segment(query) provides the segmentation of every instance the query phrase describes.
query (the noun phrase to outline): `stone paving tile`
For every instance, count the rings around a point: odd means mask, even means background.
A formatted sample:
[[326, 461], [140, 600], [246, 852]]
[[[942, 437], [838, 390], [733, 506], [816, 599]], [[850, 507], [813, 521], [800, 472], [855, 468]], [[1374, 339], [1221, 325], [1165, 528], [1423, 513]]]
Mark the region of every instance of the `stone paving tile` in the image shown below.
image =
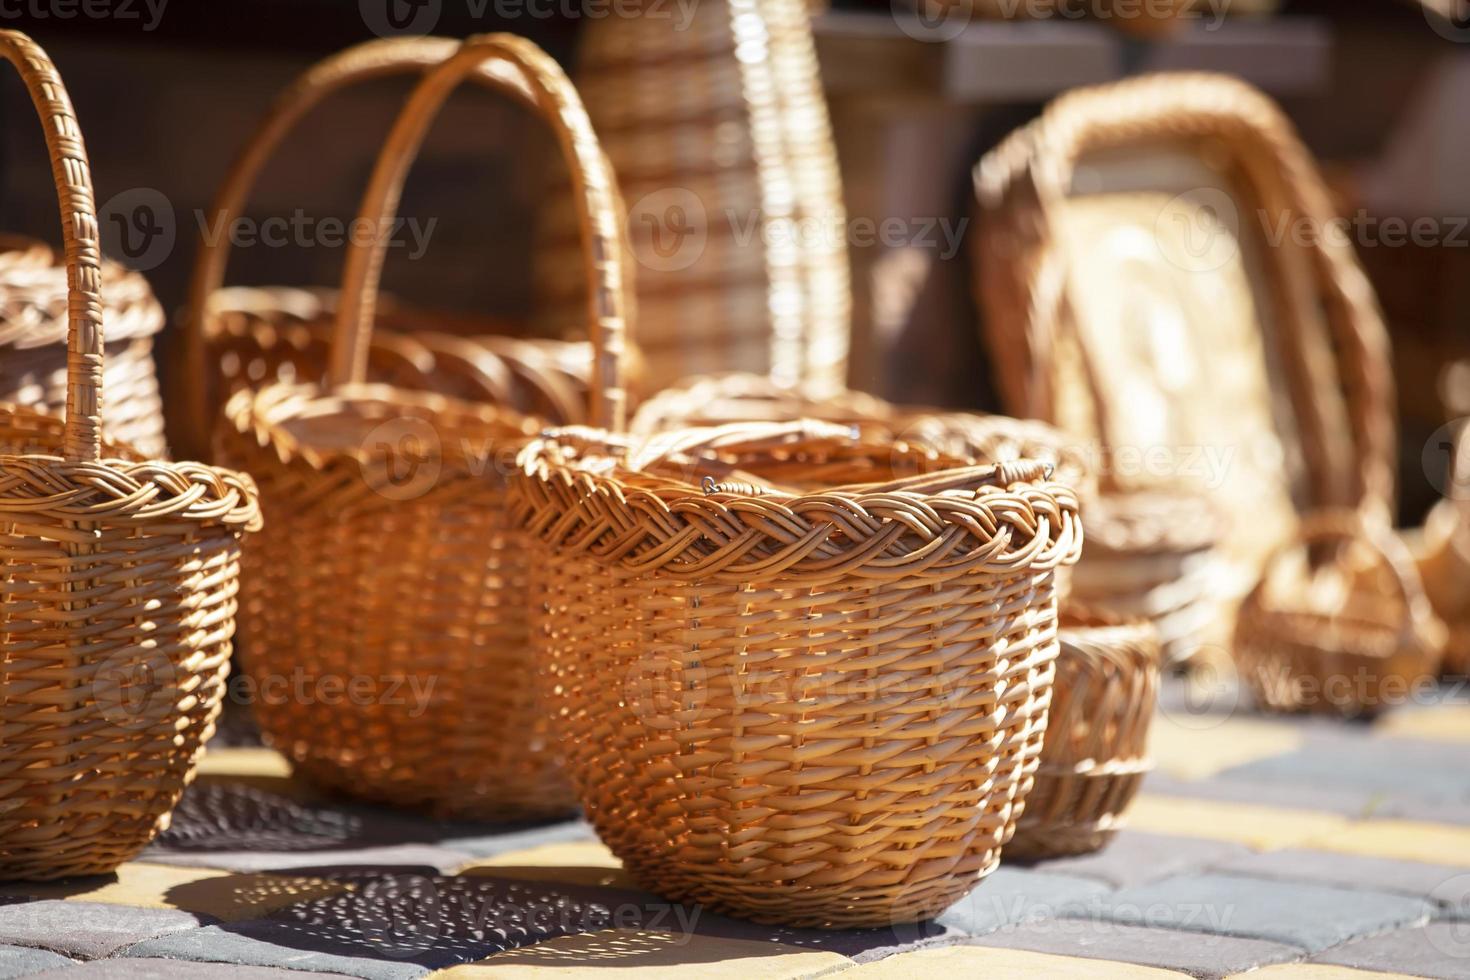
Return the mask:
[[45, 972], [32, 976], [27, 980], [341, 980], [341, 975], [264, 967], [251, 967], [234, 964], [201, 963], [159, 958], [112, 958]]
[[1185, 972], [1197, 977], [1215, 977], [1268, 964], [1296, 960], [1304, 954], [1301, 948], [1264, 940], [1122, 925], [1116, 923], [1075, 919], [1057, 919], [1004, 928], [977, 941], [983, 945], [1133, 963]]
[[373, 848], [286, 852], [252, 851], [176, 852], [151, 848], [141, 856], [148, 862], [179, 867], [195, 867], [247, 873], [288, 872], [297, 869], [322, 865], [326, 861], [347, 865], [426, 868], [447, 873], [473, 862], [474, 858], [466, 853], [424, 844], [399, 844]]
[[1160, 796], [1144, 793], [1137, 797], [1128, 812], [1129, 825], [1135, 830], [1177, 834], [1181, 828], [1188, 828], [1191, 835], [1200, 838], [1227, 841], [1262, 850], [1287, 847], [1324, 836], [1348, 825], [1348, 819], [1340, 815], [1307, 810], [1208, 800]]
[[434, 977], [454, 980], [514, 976], [551, 976], [573, 980], [606, 977], [609, 968], [640, 977], [680, 979], [693, 976], [715, 980], [793, 980], [837, 972], [853, 965], [853, 961], [833, 952], [796, 948], [773, 943], [694, 935], [687, 936], [648, 930], [611, 929], [580, 935], [560, 937], [537, 945], [505, 952], [476, 963], [459, 966], [436, 973]]
[[1312, 848], [1430, 863], [1453, 864], [1462, 868], [1470, 868], [1470, 828], [1403, 820], [1368, 820], [1361, 821], [1309, 841]]
[[1280, 882], [1236, 875], [1206, 874], [1179, 877], [1119, 891], [1094, 902], [1078, 917], [1140, 925], [1268, 940], [1315, 952], [1366, 934], [1424, 921], [1432, 914], [1429, 904], [1409, 897], [1367, 890], [1351, 890], [1311, 884]]
[[73, 961], [66, 957], [47, 950], [0, 945], [0, 980], [6, 980], [33, 975], [41, 971], [54, 970], [73, 965]]
[[602, 843], [594, 840], [547, 844], [521, 850], [507, 852], [467, 864], [458, 871], [462, 874], [485, 874], [544, 881], [555, 881], [639, 891], [637, 883], [623, 870], [621, 861]]
[[970, 935], [982, 935], [1006, 925], [1057, 916], [1067, 909], [1106, 894], [1109, 889], [1099, 882], [1091, 879], [1003, 866], [995, 871], [974, 890], [937, 918], [939, 924]]
[[1058, 873], [1096, 879], [1116, 887], [1132, 885], [1202, 869], [1237, 856], [1251, 853], [1245, 846], [1230, 842], [1124, 829], [1101, 851], [1091, 854], [1025, 863], [1003, 859], [1008, 867], [1028, 867], [1041, 873]]
[[1325, 966], [1320, 964], [1298, 963], [1271, 966], [1245, 974], [1238, 974], [1228, 980], [1247, 977], [1251, 980], [1417, 980], [1410, 975], [1393, 972], [1364, 971], [1338, 966]]
[[1307, 786], [1340, 787], [1415, 799], [1457, 801], [1470, 796], [1470, 767], [1464, 766], [1464, 745], [1424, 740], [1346, 737], [1334, 742], [1316, 741], [1294, 752], [1253, 761], [1221, 772], [1221, 779], [1245, 778], [1257, 781], [1279, 781], [1297, 787]]
[[442, 846], [480, 858], [492, 857], [505, 853], [550, 844], [579, 841], [597, 841], [596, 835], [588, 823], [580, 820], [570, 820], [539, 825], [491, 829], [481, 825], [451, 825], [445, 828], [437, 841]]
[[1312, 962], [1370, 970], [1393, 971], [1420, 976], [1461, 980], [1470, 975], [1470, 930], [1462, 923], [1435, 922], [1361, 939], [1335, 947], [1313, 957]]
[[197, 963], [231, 964], [245, 967], [270, 968], [348, 975], [373, 980], [411, 980], [429, 973], [429, 968], [410, 961], [388, 959], [380, 949], [375, 959], [361, 953], [345, 954], [321, 951], [311, 948], [310, 938], [297, 929], [293, 930], [268, 921], [222, 926], [210, 926], [139, 943], [128, 950], [129, 957], [181, 960]]
[[842, 980], [933, 980], [944, 977], [973, 977], [985, 980], [1140, 980], [1185, 980], [1186, 974], [1140, 965], [1017, 950], [968, 946], [947, 946], [900, 954], [841, 973]]
[[1390, 801], [1382, 794], [1367, 790], [1338, 787], [1329, 789], [1307, 785], [1296, 786], [1278, 781], [1259, 781], [1234, 776], [1203, 781], [1181, 780], [1156, 771], [1145, 777], [1142, 792], [1151, 795], [1272, 806], [1334, 814], [1355, 818], [1377, 815]]
[[1292, 752], [1302, 745], [1304, 737], [1299, 727], [1289, 723], [1239, 716], [1231, 717], [1192, 715], [1176, 711], [1158, 713], [1150, 727], [1149, 750], [1159, 771], [1178, 779], [1203, 780], [1227, 769]]
[[197, 928], [201, 923], [200, 918], [187, 912], [155, 908], [133, 908], [103, 903], [45, 900], [0, 906], [0, 942], [24, 946], [36, 946], [60, 953], [88, 958], [103, 957], [139, 941], [164, 934]]
[[1216, 863], [1212, 869], [1226, 873], [1289, 881], [1313, 882], [1350, 888], [1362, 888], [1403, 894], [1426, 900], [1433, 900], [1432, 894], [1442, 890], [1447, 883], [1459, 877], [1470, 882], [1466, 869], [1413, 861], [1407, 861], [1306, 849], [1289, 849], [1263, 853], [1249, 853]]

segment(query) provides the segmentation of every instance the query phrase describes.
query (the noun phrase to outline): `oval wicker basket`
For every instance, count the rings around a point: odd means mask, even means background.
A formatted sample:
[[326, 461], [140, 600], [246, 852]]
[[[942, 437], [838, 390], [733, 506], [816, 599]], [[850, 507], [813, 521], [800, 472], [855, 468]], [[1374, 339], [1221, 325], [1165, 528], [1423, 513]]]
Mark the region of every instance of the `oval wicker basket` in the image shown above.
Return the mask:
[[[68, 282], [65, 260], [44, 243], [8, 236], [0, 239], [0, 401], [37, 406], [59, 413], [66, 404], [67, 380]], [[105, 259], [101, 264], [101, 286], [107, 306], [102, 312], [108, 326], [105, 374], [108, 398], [102, 412], [105, 437], [131, 445], [148, 457], [166, 456], [163, 413], [154, 361], [154, 337], [163, 328], [165, 317], [144, 276]]]
[[[223, 458], [236, 459], [258, 476], [270, 525], [247, 552], [244, 660], [263, 694], [277, 677], [304, 677], [306, 690], [357, 680], [363, 690], [399, 677], [398, 696], [318, 703], [300, 697], [259, 702], [256, 713], [266, 738], [311, 779], [351, 795], [461, 817], [500, 818], [564, 813], [574, 807], [548, 735], [549, 717], [536, 700], [527, 622], [528, 541], [507, 522], [504, 475], [524, 441], [547, 423], [511, 409], [362, 383], [384, 245], [359, 243], [350, 251], [331, 358], [331, 387], [280, 385], [238, 392], [229, 402], [219, 444]], [[398, 202], [403, 181], [433, 117], [455, 87], [470, 75], [488, 78], [535, 110], [553, 129], [577, 180], [597, 361], [590, 392], [593, 418], [619, 428], [625, 411], [619, 371], [623, 349], [623, 262], [615, 185], [575, 92], [555, 62], [530, 42], [503, 34], [472, 38], [424, 77], [396, 121], [372, 177], [361, 215], [383, 227]]]
[[45, 879], [110, 872], [143, 849], [167, 822], [215, 725], [228, 672], [241, 536], [260, 525], [254, 486], [247, 476], [196, 464], [153, 461], [126, 446], [102, 442], [98, 406], [105, 381], [103, 274], [90, 168], [69, 97], [46, 53], [22, 33], [0, 30], [0, 54], [20, 72], [43, 124], [60, 206], [69, 293], [67, 304], [68, 372], [65, 420], [16, 405], [0, 407], [0, 730], [0, 879]]
[[[272, 381], [315, 382], [325, 376], [338, 297], [329, 291], [282, 287], [222, 287], [230, 250], [230, 234], [203, 236], [184, 318], [178, 388], [170, 401], [180, 407], [171, 421], [178, 443], [200, 458], [210, 452], [210, 433], [227, 398], [244, 387], [258, 388]], [[585, 342], [531, 341], [495, 336], [506, 332], [504, 324], [485, 318], [404, 308], [385, 299], [377, 306], [380, 320], [368, 347], [369, 380], [473, 400], [490, 401], [560, 423], [584, 420], [585, 404], [577, 395], [586, 385], [590, 350]], [[339, 53], [312, 67], [283, 92], [235, 161], [210, 209], [212, 228], [229, 228], [239, 219], [256, 180], [281, 143], [311, 111], [341, 89], [382, 77], [420, 73], [454, 53], [458, 43], [446, 38], [418, 37], [374, 40]], [[500, 83], [487, 70], [476, 73], [474, 80], [493, 89]]]
[[1076, 494], [1062, 484], [1039, 482], [1048, 467], [1027, 461], [977, 467], [885, 441], [855, 439], [848, 427], [798, 421], [677, 430], [644, 440], [622, 440], [595, 429], [559, 429], [528, 445], [512, 487], [516, 520], [543, 542], [547, 553], [533, 565], [533, 587], [544, 600], [534, 636], [571, 776], [594, 829], [641, 884], [665, 897], [764, 922], [821, 928], [887, 925], [937, 915], [994, 869], [1039, 756], [1056, 650], [1055, 569], [1075, 560], [1082, 539]]
[[[1445, 636], [1443, 625], [1435, 618], [1406, 545], [1387, 528], [1354, 512], [1326, 511], [1312, 515], [1303, 524], [1298, 542], [1279, 551], [1240, 608], [1236, 626], [1234, 655], [1239, 672], [1262, 706], [1275, 710], [1370, 716], [1407, 700], [1418, 686], [1432, 681], [1440, 666]], [[1293, 555], [1316, 565], [1309, 576], [1286, 561]]]
[[1035, 784], [1028, 796], [1013, 839], [1004, 850], [1005, 858], [1039, 859], [1088, 853], [1104, 848], [1122, 824], [1122, 816], [1152, 766], [1146, 741], [1157, 700], [1160, 650], [1156, 629], [1146, 621], [1121, 621], [1071, 608], [1062, 614], [1052, 704]]

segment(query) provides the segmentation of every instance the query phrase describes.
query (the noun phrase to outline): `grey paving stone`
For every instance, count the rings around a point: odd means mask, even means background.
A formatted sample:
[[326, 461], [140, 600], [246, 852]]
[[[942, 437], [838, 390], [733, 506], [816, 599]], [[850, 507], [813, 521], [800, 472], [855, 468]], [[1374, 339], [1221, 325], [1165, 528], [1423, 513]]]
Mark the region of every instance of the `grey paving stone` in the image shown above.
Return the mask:
[[9, 946], [0, 946], [0, 980], [10, 980], [35, 974], [41, 971], [57, 969], [73, 965], [73, 960], [46, 950]]
[[280, 871], [320, 866], [326, 863], [356, 866], [431, 868], [442, 873], [451, 872], [476, 859], [471, 854], [426, 844], [399, 844], [372, 848], [312, 851], [198, 851], [178, 852], [155, 848], [148, 851], [139, 859], [147, 862], [180, 866], [213, 868], [245, 873]]
[[1001, 866], [973, 891], [936, 919], [940, 925], [971, 935], [982, 935], [1006, 925], [1057, 916], [1070, 908], [1105, 895], [1110, 889], [1093, 879]]
[[50, 970], [33, 976], [27, 980], [340, 980], [340, 975], [284, 969], [192, 962], [158, 958], [111, 958], [73, 966], [67, 969]]
[[1204, 869], [1214, 864], [1251, 853], [1245, 846], [1232, 843], [1148, 832], [1123, 830], [1102, 851], [1087, 855], [1053, 859], [1029, 863], [1005, 861], [1007, 866], [1028, 867], [1039, 872], [1097, 879], [1115, 887], [1123, 887]]
[[983, 945], [1131, 963], [1185, 972], [1198, 977], [1226, 976], [1265, 965], [1298, 960], [1304, 953], [1297, 947], [1262, 940], [1122, 925], [1110, 922], [1073, 919], [1054, 919], [1007, 927], [976, 940]]
[[1310, 810], [1355, 817], [1376, 816], [1387, 800], [1384, 794], [1367, 789], [1337, 788], [1330, 789], [1281, 781], [1251, 779], [1235, 774], [1199, 781], [1175, 779], [1158, 771], [1147, 775], [1142, 791], [1149, 794]]
[[1463, 923], [1435, 922], [1427, 925], [1411, 927], [1361, 939], [1332, 948], [1312, 958], [1310, 962], [1452, 980], [1461, 980], [1470, 975], [1470, 927]]
[[1379, 891], [1346, 889], [1225, 874], [1207, 874], [1178, 877], [1122, 890], [1089, 903], [1086, 910], [1068, 915], [1151, 927], [1261, 939], [1300, 947], [1312, 953], [1362, 935], [1426, 921], [1432, 912], [1428, 902]]
[[0, 906], [0, 942], [24, 946], [37, 946], [56, 952], [87, 958], [104, 957], [121, 948], [152, 937], [197, 928], [202, 921], [199, 915], [172, 909], [134, 908], [120, 905], [79, 901], [44, 900], [24, 902]]
[[1470, 799], [1460, 801], [1448, 800], [1422, 800], [1398, 798], [1389, 798], [1383, 800], [1373, 813], [1375, 817], [1391, 818], [1470, 826]]
[[1453, 743], [1380, 737], [1311, 741], [1295, 752], [1249, 762], [1219, 774], [1219, 780], [1245, 779], [1261, 782], [1283, 782], [1298, 791], [1305, 787], [1357, 790], [1396, 798], [1451, 802], [1470, 798], [1470, 767], [1464, 766], [1464, 747]]
[[531, 827], [516, 827], [493, 831], [482, 826], [457, 825], [445, 829], [437, 839], [438, 845], [479, 858], [486, 858], [509, 852], [548, 844], [597, 839], [594, 831], [585, 821], [573, 820]]
[[1310, 882], [1408, 895], [1433, 902], [1440, 901], [1435, 895], [1456, 879], [1470, 880], [1465, 869], [1416, 862], [1301, 849], [1289, 849], [1269, 852], [1251, 852], [1216, 864], [1212, 869], [1227, 873], [1288, 881]]
[[410, 962], [368, 958], [363, 955], [340, 955], [305, 948], [299, 930], [273, 935], [269, 926], [281, 933], [281, 923], [248, 923], [243, 926], [222, 927], [213, 926], [173, 934], [138, 944], [127, 951], [134, 958], [187, 960], [193, 963], [231, 964], [235, 967], [270, 968], [348, 975], [373, 980], [408, 980], [428, 974], [429, 968]]

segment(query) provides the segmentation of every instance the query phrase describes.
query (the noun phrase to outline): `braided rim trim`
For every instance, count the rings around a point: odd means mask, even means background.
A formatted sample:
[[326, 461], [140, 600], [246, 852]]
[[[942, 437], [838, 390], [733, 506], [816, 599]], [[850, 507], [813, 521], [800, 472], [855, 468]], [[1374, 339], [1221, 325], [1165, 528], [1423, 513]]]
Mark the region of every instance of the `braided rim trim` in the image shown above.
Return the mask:
[[[551, 431], [528, 444], [520, 456], [511, 489], [513, 519], [564, 555], [585, 553], [635, 574], [655, 572], [733, 582], [762, 581], [779, 574], [800, 581], [845, 577], [943, 579], [976, 572], [1011, 575], [1040, 572], [1075, 563], [1081, 552], [1082, 532], [1075, 490], [1060, 483], [1027, 481], [1045, 469], [1029, 460], [979, 467], [948, 466], [937, 473], [886, 484], [849, 485], [796, 494], [768, 484], [738, 482], [696, 484], [625, 465], [632, 445], [589, 429], [571, 428]], [[813, 434], [798, 433], [780, 446], [780, 461], [789, 468], [806, 448], [828, 453], [833, 444], [829, 426], [807, 424]], [[882, 459], [895, 452], [893, 443], [847, 444], [853, 455]], [[751, 433], [770, 428], [751, 424]], [[737, 457], [747, 465], [761, 461]]]

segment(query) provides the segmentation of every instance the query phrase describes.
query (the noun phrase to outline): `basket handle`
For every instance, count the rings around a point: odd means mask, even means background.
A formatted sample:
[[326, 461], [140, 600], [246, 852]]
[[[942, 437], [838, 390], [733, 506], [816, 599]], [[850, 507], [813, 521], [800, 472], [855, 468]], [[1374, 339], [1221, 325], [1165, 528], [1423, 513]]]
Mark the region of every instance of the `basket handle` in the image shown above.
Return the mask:
[[[1225, 136], [1235, 161], [1258, 188], [1278, 183], [1291, 211], [1326, 229], [1333, 212], [1312, 160], [1282, 113], [1270, 100], [1242, 82], [1208, 73], [1167, 73], [1063, 95], [1029, 133], [1047, 150], [1036, 158], [1037, 167], [1017, 167], [1012, 159], [997, 165], [997, 174], [982, 174], [982, 193], [993, 197], [1008, 177], [1045, 208], [1068, 195], [1078, 161], [1088, 152], [1150, 140]], [[1355, 505], [1390, 522], [1395, 493], [1396, 433], [1390, 355], [1386, 331], [1369, 282], [1351, 255], [1351, 246], [1319, 233], [1306, 245], [1324, 298], [1324, 310], [1341, 359], [1340, 378], [1351, 389], [1348, 401], [1357, 459], [1355, 499], [1334, 499], [1327, 464], [1309, 437], [1305, 452], [1317, 456], [1317, 476], [1331, 505]], [[1326, 423], [1308, 405], [1304, 420], [1321, 432]]]
[[67, 392], [63, 439], [64, 458], [71, 462], [96, 462], [101, 456], [100, 411], [104, 348], [101, 288], [101, 252], [90, 167], [86, 150], [67, 90], [47, 53], [23, 32], [0, 29], [0, 52], [19, 72], [42, 124], [55, 186], [59, 199], [64, 255], [68, 279]]
[[392, 217], [397, 210], [404, 181], [434, 118], [452, 91], [475, 71], [490, 73], [507, 88], [518, 89], [555, 132], [570, 172], [584, 247], [584, 267], [589, 283], [589, 317], [594, 360], [590, 398], [594, 424], [618, 432], [625, 424], [626, 398], [620, 376], [625, 341], [624, 278], [630, 271], [623, 253], [621, 210], [611, 171], [575, 89], [560, 66], [534, 43], [510, 34], [484, 34], [467, 39], [458, 51], [425, 76], [408, 100], [387, 139], [365, 195], [359, 219], [377, 231], [371, 242], [354, 241], [349, 251], [332, 346], [328, 382], [332, 386], [362, 382], [365, 377], [369, 341], [375, 319], [377, 295]]
[[[424, 37], [399, 37], [369, 41], [333, 55], [308, 69], [280, 94], [234, 161], [212, 203], [208, 216], [217, 229], [229, 229], [238, 218], [263, 169], [302, 119], [335, 92], [379, 78], [420, 72], [443, 61], [457, 49], [459, 42], [450, 38]], [[211, 244], [207, 236], [201, 240], [189, 287], [182, 333], [182, 364], [177, 397], [182, 408], [178, 423], [188, 442], [207, 447], [210, 420], [207, 395], [214, 376], [206, 364], [205, 313], [210, 298], [223, 284], [231, 251], [229, 234], [217, 234]], [[476, 80], [488, 86], [498, 82], [488, 71], [476, 75]]]

